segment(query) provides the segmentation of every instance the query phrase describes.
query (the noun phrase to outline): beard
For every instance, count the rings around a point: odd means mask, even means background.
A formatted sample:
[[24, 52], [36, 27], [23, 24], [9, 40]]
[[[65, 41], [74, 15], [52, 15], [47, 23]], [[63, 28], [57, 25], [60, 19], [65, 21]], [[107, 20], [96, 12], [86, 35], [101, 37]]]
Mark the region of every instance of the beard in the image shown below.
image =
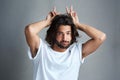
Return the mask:
[[64, 40], [59, 42], [56, 40], [55, 39], [55, 43], [59, 48], [66, 49], [71, 45], [71, 42], [69, 41], [64, 41]]

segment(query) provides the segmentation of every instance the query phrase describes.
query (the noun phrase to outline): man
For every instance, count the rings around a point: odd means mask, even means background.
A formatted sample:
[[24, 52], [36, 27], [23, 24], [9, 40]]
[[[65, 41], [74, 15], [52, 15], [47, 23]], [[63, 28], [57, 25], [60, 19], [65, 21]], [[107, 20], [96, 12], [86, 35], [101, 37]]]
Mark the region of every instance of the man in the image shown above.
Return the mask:
[[[80, 23], [77, 15], [75, 11], [71, 7], [70, 9], [66, 8], [66, 10], [67, 14], [59, 14], [54, 7], [54, 10], [49, 13], [46, 19], [39, 22], [33, 23], [29, 25], [25, 28], [25, 32], [26, 40], [30, 48], [29, 55], [29, 56], [32, 60], [34, 65], [34, 80], [78, 80], [80, 66], [83, 61], [83, 57], [84, 58], [93, 52], [103, 43], [106, 38], [106, 36], [103, 32], [92, 27], [88, 25], [82, 24]], [[76, 37], [80, 36], [79, 35], [77, 31], [77, 29], [82, 31], [86, 33], [91, 39], [86, 42], [82, 44], [79, 42], [77, 42]], [[38, 34], [43, 28], [47, 27], [50, 26], [47, 32], [46, 39], [47, 43], [42, 40], [38, 35]]]

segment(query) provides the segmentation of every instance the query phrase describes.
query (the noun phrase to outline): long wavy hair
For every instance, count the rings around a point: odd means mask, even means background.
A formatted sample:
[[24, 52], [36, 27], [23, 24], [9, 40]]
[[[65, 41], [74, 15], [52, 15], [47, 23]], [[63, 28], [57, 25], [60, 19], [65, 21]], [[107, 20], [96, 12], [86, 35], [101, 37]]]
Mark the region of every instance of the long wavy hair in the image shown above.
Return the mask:
[[72, 38], [71, 43], [72, 44], [75, 42], [77, 42], [76, 37], [80, 36], [79, 35], [75, 25], [73, 22], [73, 20], [71, 16], [67, 14], [59, 14], [61, 15], [56, 15], [52, 21], [52, 22], [48, 30], [47, 31], [46, 38], [45, 39], [52, 47], [55, 43], [56, 38], [56, 34], [60, 25], [67, 25], [71, 26], [71, 30], [72, 34], [71, 33]]

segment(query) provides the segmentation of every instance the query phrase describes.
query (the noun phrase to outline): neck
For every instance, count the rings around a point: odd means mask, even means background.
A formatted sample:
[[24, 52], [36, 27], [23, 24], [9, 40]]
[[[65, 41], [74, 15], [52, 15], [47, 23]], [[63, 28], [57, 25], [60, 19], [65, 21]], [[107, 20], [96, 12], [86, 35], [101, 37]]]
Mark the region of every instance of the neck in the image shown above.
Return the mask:
[[63, 52], [67, 50], [59, 47], [55, 44], [56, 45], [53, 45], [52, 49], [59, 52]]

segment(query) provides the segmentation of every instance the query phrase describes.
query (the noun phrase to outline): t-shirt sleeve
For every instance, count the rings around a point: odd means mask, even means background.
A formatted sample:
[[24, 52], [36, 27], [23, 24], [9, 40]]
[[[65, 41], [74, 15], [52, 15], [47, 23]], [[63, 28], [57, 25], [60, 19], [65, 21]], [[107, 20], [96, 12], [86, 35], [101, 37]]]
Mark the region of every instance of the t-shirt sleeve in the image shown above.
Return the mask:
[[80, 57], [80, 62], [83, 63], [84, 63], [85, 58], [82, 58], [82, 43], [78, 43], [78, 47], [79, 51], [80, 55], [79, 53]]
[[40, 38], [40, 42], [38, 50], [35, 57], [32, 57], [32, 53], [31, 52], [30, 47], [28, 47], [28, 56], [30, 60], [34, 60], [40, 56], [40, 50], [42, 46], [43, 43], [41, 39]]

